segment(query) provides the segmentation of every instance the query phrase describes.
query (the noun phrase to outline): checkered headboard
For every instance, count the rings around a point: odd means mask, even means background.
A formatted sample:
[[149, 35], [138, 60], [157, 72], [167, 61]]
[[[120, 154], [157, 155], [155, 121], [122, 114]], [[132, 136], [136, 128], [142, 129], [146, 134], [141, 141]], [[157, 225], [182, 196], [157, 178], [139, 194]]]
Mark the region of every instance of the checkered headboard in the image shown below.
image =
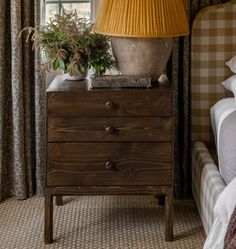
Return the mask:
[[194, 21], [192, 29], [191, 64], [192, 104], [192, 141], [200, 140], [207, 142], [213, 142], [213, 137], [210, 125], [210, 109], [218, 100], [223, 98], [228, 94], [221, 85], [220, 83], [232, 74], [225, 64], [227, 60], [231, 59], [233, 55], [236, 55], [236, 1], [234, 0], [224, 4], [216, 5], [208, 7], [199, 12]]

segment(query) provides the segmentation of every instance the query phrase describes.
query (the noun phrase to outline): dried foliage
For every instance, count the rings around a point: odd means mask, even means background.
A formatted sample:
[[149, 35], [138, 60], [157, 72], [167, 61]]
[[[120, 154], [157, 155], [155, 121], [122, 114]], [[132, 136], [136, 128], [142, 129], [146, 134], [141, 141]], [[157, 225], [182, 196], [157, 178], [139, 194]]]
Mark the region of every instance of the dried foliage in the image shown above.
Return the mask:
[[54, 70], [59, 69], [63, 70], [64, 72], [75, 76], [86, 71], [91, 68], [93, 68], [95, 72], [95, 76], [99, 76], [105, 73], [105, 71], [111, 69], [115, 63], [111, 54], [110, 41], [109, 37], [103, 35], [97, 34], [93, 32], [93, 24], [88, 20], [79, 18], [76, 12], [72, 13], [65, 13], [61, 16], [56, 14], [55, 19], [51, 19], [45, 26], [39, 26], [34, 28], [30, 27], [24, 28], [19, 35], [21, 36], [23, 32], [27, 32], [27, 36], [26, 41], [33, 41], [33, 47], [39, 47], [45, 52], [45, 61], [42, 66], [42, 71], [47, 71], [53, 68]]

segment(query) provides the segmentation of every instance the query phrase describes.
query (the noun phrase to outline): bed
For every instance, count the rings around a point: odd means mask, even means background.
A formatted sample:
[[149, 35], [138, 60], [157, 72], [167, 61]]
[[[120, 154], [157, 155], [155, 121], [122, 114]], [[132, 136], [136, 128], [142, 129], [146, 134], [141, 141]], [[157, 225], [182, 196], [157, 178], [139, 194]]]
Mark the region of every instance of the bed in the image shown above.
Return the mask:
[[[224, 165], [232, 165], [231, 169], [236, 175], [236, 166], [234, 163], [234, 155], [236, 155], [236, 139], [234, 137], [236, 133], [236, 104], [235, 99], [220, 83], [233, 74], [225, 64], [225, 62], [231, 59], [236, 53], [236, 0], [225, 3], [208, 7], [199, 12], [194, 21], [192, 29], [191, 50], [191, 74], [192, 114], [192, 140], [193, 144], [192, 153], [192, 188], [193, 194], [203, 225], [206, 235], [208, 235], [215, 221], [214, 207], [227, 186], [232, 181], [233, 177], [232, 173], [225, 172]], [[230, 129], [235, 131], [232, 136], [230, 136]], [[230, 147], [231, 149], [230, 153], [226, 153]], [[232, 105], [228, 107], [230, 101]], [[218, 104], [220, 101], [225, 103]], [[230, 113], [227, 108], [230, 108]]]

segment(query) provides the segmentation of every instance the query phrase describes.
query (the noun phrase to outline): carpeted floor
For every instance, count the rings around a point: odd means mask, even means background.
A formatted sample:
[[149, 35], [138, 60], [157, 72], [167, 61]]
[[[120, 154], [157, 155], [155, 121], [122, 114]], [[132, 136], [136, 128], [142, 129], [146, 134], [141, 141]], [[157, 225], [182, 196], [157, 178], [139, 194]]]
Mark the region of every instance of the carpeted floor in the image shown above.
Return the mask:
[[54, 244], [45, 246], [43, 242], [44, 206], [43, 198], [34, 197], [24, 201], [17, 201], [13, 199], [8, 199], [0, 204], [0, 249], [37, 249], [44, 248], [67, 249], [163, 249], [167, 248], [182, 249], [197, 249], [202, 248], [205, 237], [195, 205], [192, 200], [175, 201], [174, 238], [174, 242], [164, 242], [164, 207], [158, 206], [155, 198], [150, 196], [84, 196], [80, 197], [64, 197], [65, 206], [55, 207], [54, 217]]

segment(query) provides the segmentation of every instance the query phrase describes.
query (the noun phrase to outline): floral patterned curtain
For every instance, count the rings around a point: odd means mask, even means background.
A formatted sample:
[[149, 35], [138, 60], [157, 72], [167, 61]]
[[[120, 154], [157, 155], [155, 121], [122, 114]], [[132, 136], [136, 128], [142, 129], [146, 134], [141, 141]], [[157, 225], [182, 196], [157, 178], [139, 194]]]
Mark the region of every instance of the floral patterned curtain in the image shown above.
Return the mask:
[[18, 199], [24, 199], [36, 193], [42, 195], [44, 186], [44, 170], [45, 166], [44, 162], [45, 158], [44, 147], [44, 104], [45, 88], [43, 82], [35, 69], [39, 62], [39, 53], [32, 51], [31, 46], [25, 42], [25, 37], [18, 39], [18, 34], [23, 27], [30, 26], [39, 25], [40, 21], [40, 0], [34, 0], [30, 1], [22, 0], [0, 0], [1, 11], [0, 18], [0, 118], [0, 200], [10, 196], [14, 196]]

